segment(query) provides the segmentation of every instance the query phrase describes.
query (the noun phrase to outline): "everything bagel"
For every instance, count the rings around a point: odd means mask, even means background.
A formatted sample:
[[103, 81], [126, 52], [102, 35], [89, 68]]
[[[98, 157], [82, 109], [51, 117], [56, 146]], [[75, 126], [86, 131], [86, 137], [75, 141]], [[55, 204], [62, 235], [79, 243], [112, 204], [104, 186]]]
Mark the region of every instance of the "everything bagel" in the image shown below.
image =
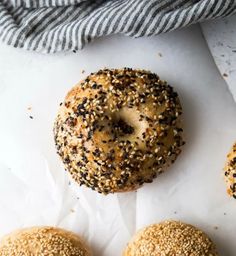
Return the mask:
[[157, 75], [147, 71], [125, 68], [123, 69], [105, 69], [92, 74], [73, 88], [67, 95], [59, 110], [54, 127], [54, 134], [57, 151], [64, 163], [66, 169], [80, 185], [85, 185], [103, 194], [128, 191], [137, 189], [145, 183], [152, 182], [154, 178], [165, 170], [167, 166], [174, 162], [180, 153], [183, 143], [181, 121], [182, 108], [177, 93], [164, 81], [160, 80]]

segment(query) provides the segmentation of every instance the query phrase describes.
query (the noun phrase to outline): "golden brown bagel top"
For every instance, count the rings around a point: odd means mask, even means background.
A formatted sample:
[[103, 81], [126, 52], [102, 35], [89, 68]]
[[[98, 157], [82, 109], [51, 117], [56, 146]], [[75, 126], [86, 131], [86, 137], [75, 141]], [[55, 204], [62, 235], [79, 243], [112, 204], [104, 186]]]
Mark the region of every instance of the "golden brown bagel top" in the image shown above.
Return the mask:
[[123, 256], [189, 256], [218, 256], [215, 246], [208, 236], [203, 232], [195, 227], [191, 225], [183, 223], [179, 221], [165, 221], [158, 224], [151, 225], [139, 231], [130, 242], [125, 250]]
[[182, 138], [182, 129], [179, 121], [182, 110], [177, 93], [164, 81], [160, 80], [157, 75], [143, 70], [124, 69], [106, 69], [93, 73], [75, 87], [68, 93], [64, 102], [61, 106], [55, 122], [54, 129], [55, 140], [58, 152], [62, 159], [66, 168], [80, 185], [85, 185], [103, 194], [136, 189], [146, 182], [150, 182], [179, 156], [181, 146], [184, 144]]
[[0, 242], [0, 256], [91, 256], [92, 254], [90, 250], [84, 242], [80, 237], [73, 233], [59, 228], [49, 227], [32, 227], [18, 230], [4, 237]]

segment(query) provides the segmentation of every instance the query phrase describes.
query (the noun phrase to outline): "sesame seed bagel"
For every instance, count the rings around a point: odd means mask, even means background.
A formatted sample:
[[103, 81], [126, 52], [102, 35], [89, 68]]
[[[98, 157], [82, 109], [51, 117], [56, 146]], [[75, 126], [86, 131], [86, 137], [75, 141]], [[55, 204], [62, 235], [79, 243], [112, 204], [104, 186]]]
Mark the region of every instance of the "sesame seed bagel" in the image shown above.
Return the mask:
[[232, 148], [231, 152], [227, 155], [227, 161], [225, 167], [225, 179], [227, 186], [227, 191], [229, 195], [236, 199], [236, 142]]
[[90, 250], [81, 238], [75, 234], [71, 232], [62, 229], [51, 227], [34, 227], [18, 230], [4, 237], [0, 242], [0, 256], [64, 256], [91, 256], [92, 254]]
[[178, 221], [166, 221], [159, 224], [155, 224], [147, 227], [139, 231], [129, 243], [126, 248], [124, 252], [123, 256], [177, 256], [217, 256], [218, 254], [213, 243], [207, 235], [195, 227]]
[[55, 141], [58, 153], [63, 161], [66, 169], [80, 185], [85, 185], [103, 194], [135, 190], [146, 182], [152, 182], [154, 178], [165, 170], [167, 166], [174, 162], [181, 151], [181, 147], [184, 143], [182, 137], [182, 129], [180, 119], [182, 108], [177, 93], [164, 81], [160, 80], [157, 75], [143, 70], [134, 70], [126, 68], [123, 69], [105, 69], [92, 74], [73, 88], [67, 95], [59, 110], [54, 127]]

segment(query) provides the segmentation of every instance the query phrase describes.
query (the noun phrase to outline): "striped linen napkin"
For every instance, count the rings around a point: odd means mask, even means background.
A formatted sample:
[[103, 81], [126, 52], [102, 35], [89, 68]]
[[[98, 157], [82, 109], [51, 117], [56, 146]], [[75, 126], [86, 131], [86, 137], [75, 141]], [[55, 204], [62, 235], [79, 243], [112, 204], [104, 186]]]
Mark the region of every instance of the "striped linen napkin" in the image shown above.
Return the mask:
[[77, 50], [96, 38], [118, 33], [133, 37], [138, 37], [155, 35], [166, 32], [198, 22], [206, 20], [230, 15], [236, 12], [236, 0], [0, 0], [0, 39], [7, 44], [19, 48], [46, 53], [53, 53], [61, 51]]

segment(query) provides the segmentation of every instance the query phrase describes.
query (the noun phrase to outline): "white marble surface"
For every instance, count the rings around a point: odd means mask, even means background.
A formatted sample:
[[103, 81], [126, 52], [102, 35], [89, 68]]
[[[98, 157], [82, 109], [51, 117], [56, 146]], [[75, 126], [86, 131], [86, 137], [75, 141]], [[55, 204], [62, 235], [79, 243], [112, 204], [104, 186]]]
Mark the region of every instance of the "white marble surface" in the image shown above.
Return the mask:
[[[236, 137], [236, 106], [226, 84], [218, 72], [199, 29], [198, 26], [153, 38], [131, 39], [118, 36], [99, 40], [77, 54], [62, 54], [49, 56], [26, 52], [0, 45], [0, 167], [0, 236], [16, 228], [32, 225], [57, 225], [80, 233], [86, 237], [91, 244], [96, 256], [118, 256], [135, 230], [148, 224], [169, 218], [182, 220], [197, 225], [206, 231], [217, 244], [222, 256], [235, 256], [236, 247], [235, 240], [236, 224], [235, 220], [236, 208], [236, 201], [231, 199], [226, 195], [222, 172], [226, 154]], [[172, 84], [179, 93], [183, 104], [184, 111], [185, 135], [187, 143], [180, 157], [168, 172], [156, 179], [154, 183], [146, 185], [135, 193], [103, 196], [87, 189], [77, 187], [67, 176], [55, 152], [52, 131], [53, 122], [59, 104], [68, 90], [87, 73], [105, 67], [121, 67], [125, 66], [149, 69], [157, 73]], [[83, 75], [82, 70], [87, 71]]]

